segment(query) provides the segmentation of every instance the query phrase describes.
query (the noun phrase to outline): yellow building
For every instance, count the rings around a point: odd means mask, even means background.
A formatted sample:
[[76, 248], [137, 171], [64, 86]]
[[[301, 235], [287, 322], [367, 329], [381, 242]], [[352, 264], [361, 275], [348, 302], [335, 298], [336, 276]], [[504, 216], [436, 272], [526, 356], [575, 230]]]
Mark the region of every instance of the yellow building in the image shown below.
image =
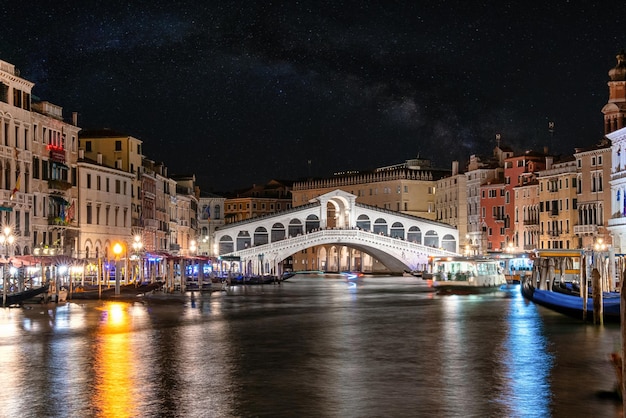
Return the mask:
[[611, 246], [612, 242], [610, 233], [607, 228], [611, 213], [611, 191], [608, 182], [611, 178], [612, 152], [610, 141], [605, 138], [601, 143], [589, 149], [576, 149], [575, 153], [577, 172], [577, 189], [578, 195], [577, 199], [578, 219], [577, 224], [574, 228], [574, 232], [581, 239], [581, 248], [592, 249], [599, 241]]
[[452, 165], [452, 175], [441, 179], [436, 182], [435, 208], [436, 210], [436, 220], [450, 225], [457, 228], [461, 240], [466, 236], [464, 245], [469, 245], [468, 226], [467, 183], [467, 178], [465, 174], [458, 172], [458, 162], [454, 161]]
[[580, 239], [574, 233], [574, 227], [577, 223], [578, 215], [576, 208], [577, 200], [577, 172], [576, 161], [573, 157], [569, 157], [555, 164], [547, 157], [546, 169], [539, 172], [539, 206], [540, 236], [539, 249], [567, 249], [580, 248]]
[[102, 165], [118, 169], [135, 175], [130, 191], [132, 201], [131, 208], [131, 220], [133, 228], [141, 228], [141, 192], [142, 146], [142, 141], [134, 137], [107, 129], [95, 130], [81, 131], [79, 135], [79, 146], [84, 152], [84, 157], [88, 159], [93, 160]]
[[538, 248], [539, 244], [540, 231], [539, 200], [539, 182], [535, 179], [524, 183], [514, 188], [515, 200], [515, 207], [514, 226], [518, 240], [517, 245], [518, 250], [528, 251]]
[[370, 171], [348, 172], [336, 173], [333, 177], [324, 179], [315, 179], [294, 183], [292, 194], [294, 207], [306, 204], [312, 199], [328, 192], [339, 189], [357, 196], [357, 202], [428, 219], [435, 220], [436, 216], [435, 205], [435, 194], [437, 181], [451, 174], [451, 169], [437, 169], [431, 166], [431, 161], [417, 157], [395, 165], [377, 168]]

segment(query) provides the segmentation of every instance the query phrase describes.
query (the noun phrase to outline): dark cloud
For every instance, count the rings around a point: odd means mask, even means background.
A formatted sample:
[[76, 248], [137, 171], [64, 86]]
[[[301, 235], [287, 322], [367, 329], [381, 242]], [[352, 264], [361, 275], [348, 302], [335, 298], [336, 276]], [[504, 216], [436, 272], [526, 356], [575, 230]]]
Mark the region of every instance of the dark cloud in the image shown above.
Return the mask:
[[[433, 159], [439, 166], [448, 166], [452, 159], [466, 160], [470, 154], [490, 152], [496, 134], [519, 151], [550, 145], [556, 152], [571, 153], [574, 147], [596, 142], [602, 132], [601, 108], [607, 100], [607, 72], [615, 63], [615, 54], [625, 45], [624, 18], [616, 9], [590, 1], [531, 4], [474, 3], [457, 1], [421, 2], [208, 2], [147, 0], [134, 2], [67, 2], [44, 8], [27, 1], [0, 11], [5, 26], [0, 36], [0, 59], [16, 64], [24, 77], [36, 83], [35, 94], [80, 114], [81, 127], [112, 127], [144, 140], [144, 151], [150, 158], [164, 161], [175, 172], [194, 172], [205, 189], [227, 190], [277, 178], [295, 178], [396, 163], [419, 154]], [[557, 128], [552, 139], [547, 130], [547, 121], [555, 121]]]

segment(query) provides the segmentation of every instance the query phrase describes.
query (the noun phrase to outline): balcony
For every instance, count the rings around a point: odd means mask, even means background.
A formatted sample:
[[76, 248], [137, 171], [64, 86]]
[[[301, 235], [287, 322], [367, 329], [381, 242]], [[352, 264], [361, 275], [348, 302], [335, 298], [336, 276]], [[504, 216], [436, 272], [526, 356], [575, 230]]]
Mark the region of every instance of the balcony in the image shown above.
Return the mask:
[[598, 232], [598, 226], [596, 225], [577, 225], [575, 226], [574, 227], [574, 234], [579, 236], [592, 235], [596, 235]]
[[66, 181], [58, 179], [49, 179], [48, 182], [48, 188], [51, 189], [56, 190], [60, 190], [64, 191], [70, 189], [72, 186], [72, 184]]
[[144, 219], [144, 227], [147, 229], [155, 230], [158, 229], [159, 223], [159, 221], [155, 219]]
[[49, 215], [48, 218], [48, 225], [53, 226], [67, 226], [71, 223], [67, 221], [67, 220], [60, 217], [61, 216]]
[[535, 219], [536, 220], [524, 220], [523, 223], [526, 226], [539, 225], [539, 221]]

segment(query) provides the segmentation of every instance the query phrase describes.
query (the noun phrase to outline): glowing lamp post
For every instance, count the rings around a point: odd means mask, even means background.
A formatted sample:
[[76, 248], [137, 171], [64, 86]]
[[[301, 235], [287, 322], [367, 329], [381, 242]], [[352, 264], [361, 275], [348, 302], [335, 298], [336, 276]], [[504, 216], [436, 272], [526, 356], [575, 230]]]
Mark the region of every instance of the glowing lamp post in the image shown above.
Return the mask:
[[121, 274], [120, 270], [121, 268], [120, 255], [122, 254], [123, 248], [121, 244], [117, 243], [113, 246], [113, 252], [115, 256], [115, 295], [118, 296], [120, 295], [120, 284]]
[[143, 282], [143, 267], [141, 255], [140, 253], [143, 246], [143, 244], [139, 235], [135, 235], [132, 245], [133, 250], [138, 261], [139, 279], [140, 282]]
[[[0, 233], [0, 245], [3, 245], [5, 248], [5, 257], [8, 265], [9, 251], [9, 246], [13, 245], [15, 238], [11, 232], [11, 228], [7, 226], [3, 230], [1, 235]], [[8, 282], [7, 278], [7, 274], [8, 266], [4, 265], [3, 268], [3, 306], [6, 306], [7, 292]]]

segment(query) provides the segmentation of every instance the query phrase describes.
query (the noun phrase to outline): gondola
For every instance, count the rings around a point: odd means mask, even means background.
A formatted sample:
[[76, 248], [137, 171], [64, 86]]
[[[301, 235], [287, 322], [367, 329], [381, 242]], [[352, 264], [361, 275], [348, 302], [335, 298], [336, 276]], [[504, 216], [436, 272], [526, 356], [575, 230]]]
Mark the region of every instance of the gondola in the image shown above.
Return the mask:
[[46, 284], [40, 287], [26, 290], [25, 291], [8, 294], [6, 296], [6, 300], [4, 304], [5, 307], [15, 305], [21, 304], [23, 302], [36, 297], [48, 291], [49, 285], [50, 284]]
[[[571, 294], [556, 291], [536, 289], [533, 285], [531, 279], [525, 279], [522, 284], [521, 291], [524, 298], [537, 304], [552, 310], [577, 319], [583, 319], [583, 310], [584, 302], [582, 297]], [[607, 293], [603, 293], [603, 316], [605, 321], [620, 322], [620, 297], [619, 293]], [[588, 296], [587, 305], [587, 311], [586, 320], [593, 320], [593, 298]]]

